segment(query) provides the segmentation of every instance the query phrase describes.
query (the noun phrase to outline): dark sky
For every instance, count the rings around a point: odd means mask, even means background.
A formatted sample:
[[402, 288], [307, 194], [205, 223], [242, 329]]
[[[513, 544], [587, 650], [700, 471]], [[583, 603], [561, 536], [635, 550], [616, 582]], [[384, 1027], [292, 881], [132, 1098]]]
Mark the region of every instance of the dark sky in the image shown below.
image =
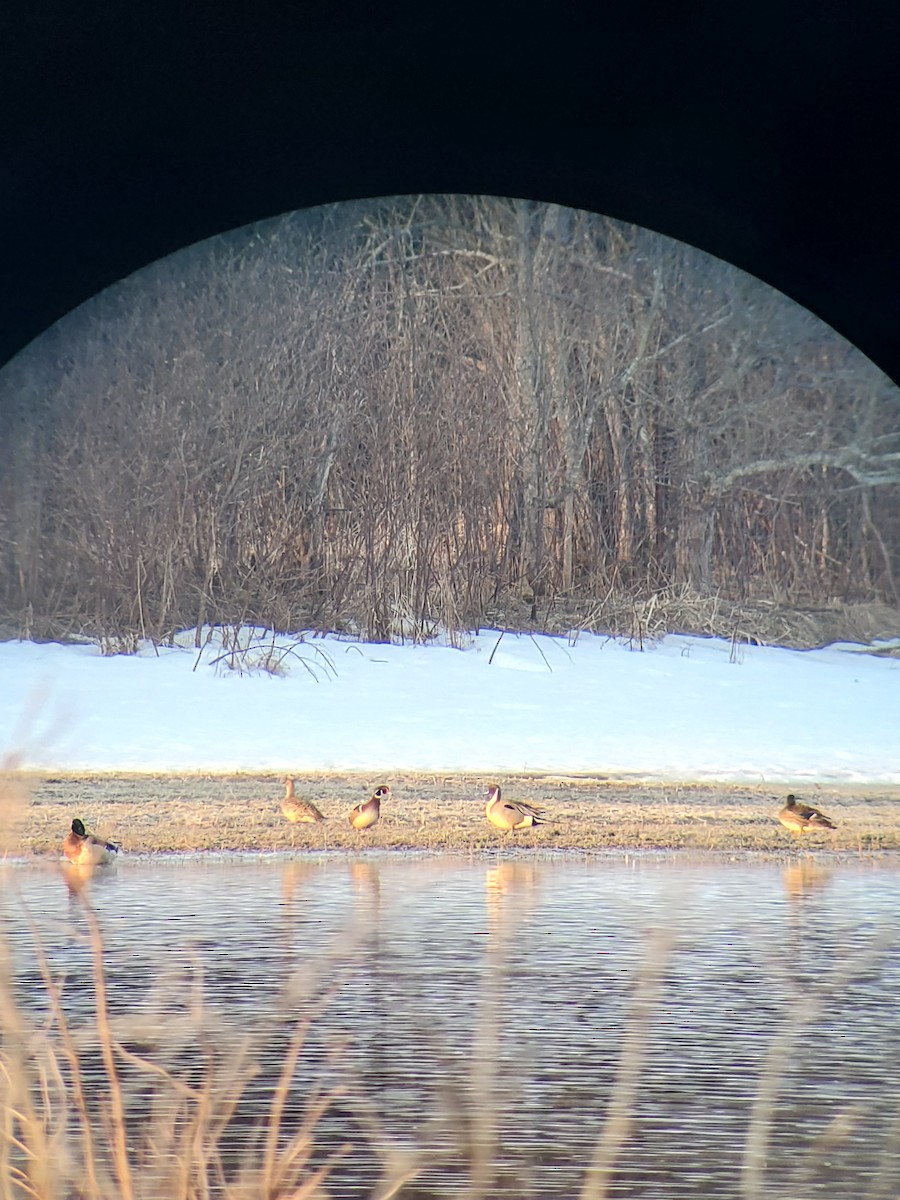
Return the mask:
[[522, 195], [592, 209], [686, 240], [763, 278], [820, 315], [900, 382], [900, 211], [893, 175], [900, 138], [900, 6], [797, 0], [791, 3], [572, 6], [458, 5], [234, 4], [11, 0], [0, 16], [0, 70], [1, 361], [102, 287], [191, 242], [287, 210], [336, 200], [422, 191]]

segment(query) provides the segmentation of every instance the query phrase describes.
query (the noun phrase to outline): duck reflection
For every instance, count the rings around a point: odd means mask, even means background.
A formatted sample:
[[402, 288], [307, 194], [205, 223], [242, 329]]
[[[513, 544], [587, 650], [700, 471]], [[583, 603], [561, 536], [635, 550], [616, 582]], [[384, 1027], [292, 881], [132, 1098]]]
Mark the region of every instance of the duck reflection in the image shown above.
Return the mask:
[[785, 869], [783, 879], [786, 895], [790, 901], [800, 901], [820, 891], [831, 879], [831, 871], [812, 860], [806, 859], [792, 864]]
[[538, 869], [534, 863], [507, 860], [498, 862], [487, 869], [485, 876], [485, 892], [488, 920], [492, 927], [508, 932], [518, 923], [529, 915], [532, 910], [538, 878]]
[[381, 888], [380, 869], [378, 864], [366, 861], [354, 861], [350, 867], [350, 876], [355, 896], [365, 904], [369, 905], [373, 913], [377, 913], [380, 904]]
[[70, 899], [77, 899], [86, 898], [91, 888], [96, 885], [104, 886], [116, 878], [117, 874], [115, 864], [100, 865], [93, 863], [72, 863], [66, 862], [59, 865], [59, 871], [68, 892]]
[[285, 908], [289, 909], [312, 875], [318, 868], [316, 863], [305, 861], [292, 860], [285, 864], [282, 874], [281, 882], [282, 898]]
[[784, 939], [780, 960], [787, 989], [801, 1009], [805, 1010], [810, 988], [827, 970], [835, 967], [842, 954], [832, 935], [823, 933], [822, 911], [824, 907], [816, 902], [831, 880], [832, 872], [810, 858], [803, 858], [787, 866], [783, 873], [783, 884], [787, 900]]

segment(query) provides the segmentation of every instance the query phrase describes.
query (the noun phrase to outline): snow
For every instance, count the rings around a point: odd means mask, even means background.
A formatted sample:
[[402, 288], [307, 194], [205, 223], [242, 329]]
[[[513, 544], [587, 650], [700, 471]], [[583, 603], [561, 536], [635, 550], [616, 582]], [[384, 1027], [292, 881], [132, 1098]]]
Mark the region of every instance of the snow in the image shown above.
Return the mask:
[[426, 645], [371, 644], [334, 636], [209, 629], [201, 652], [194, 647], [194, 630], [179, 635], [172, 647], [142, 643], [136, 655], [104, 655], [96, 644], [0, 642], [0, 755], [12, 755], [25, 768], [59, 772], [387, 772], [547, 773], [686, 781], [900, 784], [900, 658], [865, 653], [860, 645], [838, 644], [811, 652], [743, 645], [720, 639], [673, 635], [645, 645], [583, 633], [566, 638], [484, 630], [454, 646], [445, 639]]

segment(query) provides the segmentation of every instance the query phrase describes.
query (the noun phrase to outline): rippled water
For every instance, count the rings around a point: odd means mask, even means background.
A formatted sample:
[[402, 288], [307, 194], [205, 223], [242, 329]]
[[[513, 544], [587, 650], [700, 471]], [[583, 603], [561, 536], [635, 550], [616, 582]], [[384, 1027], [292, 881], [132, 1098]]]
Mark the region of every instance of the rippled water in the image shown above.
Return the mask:
[[[626, 1197], [895, 1196], [900, 1182], [900, 866], [893, 860], [738, 862], [672, 855], [607, 855], [474, 859], [405, 856], [233, 857], [127, 860], [107, 876], [96, 875], [89, 890], [103, 931], [110, 1009], [117, 1038], [147, 1057], [197, 1071], [205, 1039], [262, 1069], [245, 1086], [233, 1132], [233, 1155], [240, 1156], [240, 1132], [267, 1110], [298, 1019], [311, 1019], [286, 1103], [286, 1125], [301, 1121], [315, 1080], [345, 1088], [316, 1126], [314, 1157], [350, 1145], [328, 1185], [333, 1196], [364, 1196], [415, 1147], [426, 1147], [416, 1175], [399, 1196], [578, 1197], [590, 1163], [608, 1172], [605, 1195]], [[50, 1007], [36, 957], [33, 923], [74, 1028], [92, 1021], [93, 993], [84, 913], [53, 871], [7, 868], [4, 910], [19, 1003], [34, 1015]]]

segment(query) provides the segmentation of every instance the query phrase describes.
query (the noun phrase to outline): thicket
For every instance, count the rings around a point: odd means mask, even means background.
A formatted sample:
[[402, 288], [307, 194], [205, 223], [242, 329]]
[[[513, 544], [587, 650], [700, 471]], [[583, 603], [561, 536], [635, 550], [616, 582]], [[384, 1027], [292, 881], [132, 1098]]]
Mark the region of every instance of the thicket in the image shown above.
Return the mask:
[[623, 604], [663, 594], [794, 605], [897, 599], [896, 564], [900, 533], [900, 442], [896, 388], [844, 340], [786, 298], [730, 266], [661, 236], [594, 215], [526, 200], [419, 196], [337, 205], [281, 217], [204, 243], [151, 266], [73, 312], [0, 372], [0, 609], [8, 622], [34, 636], [71, 632], [163, 638], [182, 626], [251, 621], [281, 629], [352, 629], [375, 639], [525, 620], [546, 628], [561, 611], [601, 628]]

